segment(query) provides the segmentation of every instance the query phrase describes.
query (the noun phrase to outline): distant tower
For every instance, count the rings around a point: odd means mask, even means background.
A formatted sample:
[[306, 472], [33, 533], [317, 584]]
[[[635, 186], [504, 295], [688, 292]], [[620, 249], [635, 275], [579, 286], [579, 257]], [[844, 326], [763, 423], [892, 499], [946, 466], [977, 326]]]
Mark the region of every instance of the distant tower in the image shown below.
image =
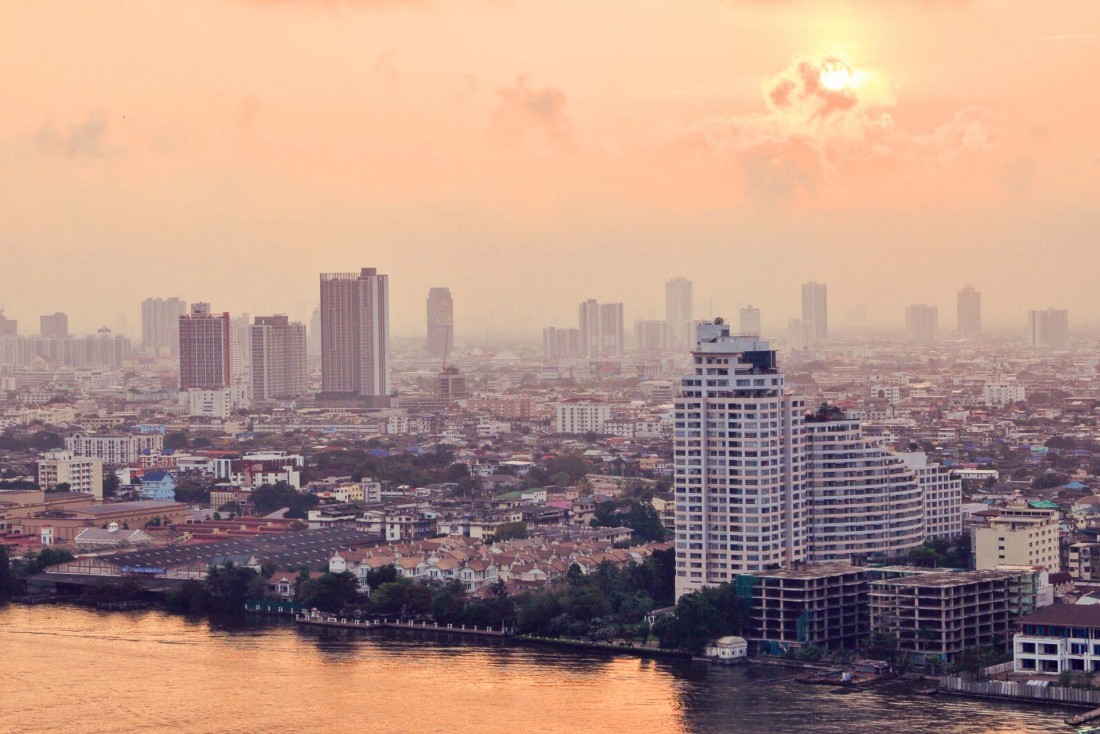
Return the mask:
[[427, 338], [426, 347], [428, 356], [435, 358], [448, 359], [453, 348], [453, 300], [449, 288], [443, 287], [434, 287], [429, 290], [427, 301]]
[[981, 294], [971, 285], [967, 285], [957, 293], [957, 330], [960, 337], [969, 341], [978, 342], [982, 339]]
[[666, 326], [670, 350], [685, 351], [691, 348], [694, 344], [693, 301], [693, 283], [683, 276], [666, 281]]
[[580, 345], [582, 356], [590, 358], [620, 356], [625, 353], [623, 314], [623, 303], [600, 304], [594, 299], [589, 299], [579, 305]]
[[906, 324], [909, 341], [928, 343], [936, 341], [938, 334], [938, 307], [926, 304], [912, 304], [906, 308]]
[[760, 310], [752, 305], [748, 305], [740, 310], [739, 336], [755, 337], [759, 338], [761, 333], [761, 319]]
[[378, 273], [375, 268], [362, 268], [359, 273], [325, 273], [320, 275], [322, 387], [324, 395], [337, 399], [352, 399], [377, 407], [388, 406], [390, 391], [390, 356], [388, 292], [388, 276]]
[[1028, 345], [1044, 351], [1066, 351], [1068, 347], [1068, 310], [1050, 308], [1045, 310], [1033, 310], [1029, 312], [1027, 341]]
[[7, 336], [18, 336], [18, 322], [14, 319], [9, 319], [4, 316], [3, 306], [0, 306], [0, 337]]
[[827, 339], [828, 325], [827, 288], [826, 284], [811, 281], [802, 285], [802, 322], [812, 325], [815, 342], [823, 342]]
[[179, 350], [179, 328], [180, 318], [186, 314], [187, 305], [183, 300], [174, 297], [165, 299], [159, 298], [147, 298], [142, 303], [142, 347], [158, 354], [177, 355]]
[[228, 313], [212, 314], [208, 303], [192, 303], [190, 314], [179, 317], [179, 341], [180, 389], [220, 389], [228, 387], [231, 381], [231, 370], [230, 317]]
[[250, 330], [251, 376], [252, 395], [255, 400], [298, 397], [306, 393], [306, 333], [304, 323], [289, 321], [286, 315], [256, 317]]
[[313, 311], [309, 326], [307, 341], [307, 355], [310, 357], [319, 357], [321, 353], [321, 312], [318, 306]]
[[635, 322], [635, 348], [641, 354], [647, 356], [656, 356], [665, 350], [667, 343], [667, 322], [656, 320], [640, 320]]
[[49, 315], [42, 315], [40, 318], [40, 335], [44, 337], [65, 337], [69, 336], [68, 323], [67, 315], [60, 312]]

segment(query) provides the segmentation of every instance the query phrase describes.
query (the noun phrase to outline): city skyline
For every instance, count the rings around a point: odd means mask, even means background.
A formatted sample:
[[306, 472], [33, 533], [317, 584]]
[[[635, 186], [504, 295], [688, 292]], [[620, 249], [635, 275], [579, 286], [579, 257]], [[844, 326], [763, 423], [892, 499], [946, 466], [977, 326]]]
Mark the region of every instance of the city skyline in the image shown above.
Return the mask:
[[[25, 330], [43, 314], [66, 312], [73, 333], [90, 333], [122, 314], [137, 324], [137, 303], [118, 283], [118, 263], [142, 289], [221, 304], [229, 313], [285, 313], [304, 323], [316, 298], [310, 273], [358, 268], [362, 253], [393, 278], [395, 334], [421, 333], [423, 292], [444, 281], [459, 304], [457, 336], [538, 333], [525, 325], [565, 323], [573, 304], [591, 296], [627, 305], [626, 321], [661, 318], [661, 284], [675, 273], [693, 279], [700, 316], [730, 315], [749, 302], [763, 309], [773, 333], [797, 315], [797, 284], [813, 279], [830, 284], [833, 315], [866, 305], [869, 324], [898, 326], [906, 303], [925, 302], [951, 314], [956, 288], [969, 281], [982, 291], [986, 327], [1026, 323], [1026, 308], [1067, 307], [1081, 328], [1100, 322], [1094, 288], [1063, 276], [1065, 264], [1094, 265], [1100, 146], [1090, 128], [1096, 102], [1080, 93], [1100, 69], [1095, 38], [1076, 32], [1100, 22], [1095, 3], [1066, 1], [1037, 14], [1003, 13], [996, 2], [880, 5], [844, 2], [806, 4], [657, 3], [645, 9], [569, 2], [553, 10], [534, 3], [485, 4], [199, 1], [168, 10], [147, 4], [97, 3], [94, 8], [62, 0], [59, 5], [24, 4], [10, 12], [0, 33], [12, 61], [0, 75], [17, 104], [0, 114], [6, 243], [0, 301]], [[804, 74], [836, 56], [852, 70], [851, 84], [837, 91], [806, 83]], [[85, 30], [77, 38], [53, 20], [57, 6]], [[171, 62], [197, 43], [208, 51], [191, 65]], [[561, 32], [573, 38], [568, 59], [548, 39]], [[276, 52], [276, 36], [296, 50], [297, 59]], [[209, 44], [208, 28], [219, 28], [227, 43]], [[867, 276], [903, 272], [905, 280]], [[17, 70], [35, 68], [33, 84]]]

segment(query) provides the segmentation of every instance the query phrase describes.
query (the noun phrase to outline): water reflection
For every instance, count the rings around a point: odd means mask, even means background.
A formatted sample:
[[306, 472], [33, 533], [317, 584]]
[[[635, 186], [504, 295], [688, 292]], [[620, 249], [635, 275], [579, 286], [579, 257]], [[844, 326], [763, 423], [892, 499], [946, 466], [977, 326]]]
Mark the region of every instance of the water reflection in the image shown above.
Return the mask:
[[826, 732], [1065, 732], [1064, 712], [958, 699], [866, 692], [840, 696], [828, 688], [798, 685], [788, 670], [766, 667], [716, 668], [679, 662], [493, 641], [489, 644], [449, 635], [299, 629], [285, 621], [240, 617], [196, 620], [149, 612], [110, 614], [65, 607], [0, 607], [1, 682], [0, 731], [71, 732], [249, 732], [277, 730], [309, 732], [446, 732], [520, 730], [525, 734], [575, 732], [616, 734], [803, 731]]

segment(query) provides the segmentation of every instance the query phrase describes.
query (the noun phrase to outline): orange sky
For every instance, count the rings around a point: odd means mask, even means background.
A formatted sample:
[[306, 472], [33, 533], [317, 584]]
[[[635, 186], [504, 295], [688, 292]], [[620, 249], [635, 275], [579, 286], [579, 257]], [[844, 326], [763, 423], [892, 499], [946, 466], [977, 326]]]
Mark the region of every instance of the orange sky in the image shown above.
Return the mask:
[[[663, 317], [663, 282], [680, 274], [694, 279], [699, 310], [726, 313], [749, 301], [764, 308], [765, 331], [779, 332], [798, 307], [798, 284], [811, 278], [829, 283], [834, 323], [856, 304], [867, 304], [873, 322], [900, 325], [907, 302], [938, 303], [942, 330], [954, 328], [954, 291], [970, 281], [984, 294], [987, 321], [1023, 326], [1026, 308], [1054, 305], [1071, 308], [1071, 326], [1099, 323], [1096, 285], [1078, 274], [1099, 271], [1100, 191], [1100, 3], [921, 0], [830, 2], [686, 0], [423, 1], [356, 0], [12, 1], [5, 5], [0, 62], [0, 304], [32, 334], [40, 313], [66, 310], [75, 331], [89, 331], [123, 313], [136, 326], [139, 301], [152, 294], [210, 301], [216, 309], [301, 316], [317, 301], [317, 273], [374, 266], [390, 275], [395, 332], [422, 333], [427, 289], [442, 284], [454, 292], [458, 338], [571, 324], [584, 297], [625, 301], [628, 319]], [[858, 88], [829, 93], [816, 83], [821, 61], [843, 57], [862, 81]]]

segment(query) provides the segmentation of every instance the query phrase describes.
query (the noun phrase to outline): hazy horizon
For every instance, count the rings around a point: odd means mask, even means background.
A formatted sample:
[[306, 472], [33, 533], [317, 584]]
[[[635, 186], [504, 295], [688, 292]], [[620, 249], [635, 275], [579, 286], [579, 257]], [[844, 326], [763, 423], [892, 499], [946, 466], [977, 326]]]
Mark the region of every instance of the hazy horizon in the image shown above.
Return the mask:
[[[0, 170], [5, 191], [0, 303], [25, 335], [37, 333], [39, 315], [65, 311], [73, 333], [88, 333], [126, 314], [130, 335], [140, 335], [140, 301], [157, 296], [209, 302], [216, 311], [307, 318], [318, 299], [318, 273], [373, 267], [390, 276], [393, 331], [399, 336], [423, 333], [428, 288], [446, 285], [454, 295], [456, 340], [492, 333], [537, 335], [544, 326], [575, 326], [580, 300], [623, 301], [628, 335], [636, 319], [664, 319], [664, 282], [682, 274], [695, 283], [696, 316], [735, 316], [748, 303], [762, 308], [765, 333], [780, 335], [800, 311], [800, 284], [808, 279], [828, 283], [831, 325], [862, 303], [870, 326], [899, 328], [908, 303], [937, 305], [941, 334], [955, 330], [955, 293], [968, 282], [982, 292], [985, 325], [1023, 330], [1029, 308], [1068, 307], [1071, 330], [1099, 325], [1097, 288], [1086, 278], [1066, 276], [1100, 265], [1100, 149], [1094, 81], [1100, 68], [1100, 5], [1082, 0], [1039, 6], [986, 1], [822, 2], [477, 2], [374, 0], [201, 0], [169, 6], [140, 0], [60, 1], [6, 7], [0, 119]], [[820, 67], [838, 58], [851, 68], [851, 83], [831, 90], [820, 83]]]

